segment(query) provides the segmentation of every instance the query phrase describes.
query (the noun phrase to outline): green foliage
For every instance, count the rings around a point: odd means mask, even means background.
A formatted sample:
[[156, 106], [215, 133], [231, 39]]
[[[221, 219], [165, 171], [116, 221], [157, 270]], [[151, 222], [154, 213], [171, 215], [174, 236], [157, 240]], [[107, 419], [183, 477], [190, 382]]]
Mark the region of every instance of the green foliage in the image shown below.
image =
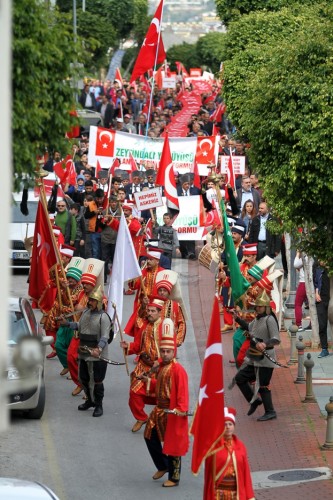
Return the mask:
[[223, 33], [216, 33], [212, 32], [202, 37], [194, 44], [189, 44], [184, 42], [180, 45], [173, 45], [167, 52], [167, 60], [171, 65], [171, 70], [176, 70], [175, 61], [181, 61], [189, 71], [189, 67], [206, 67], [211, 69], [215, 73], [219, 72], [220, 64], [223, 58], [223, 45], [225, 34]]
[[217, 73], [219, 71], [223, 56], [221, 48], [223, 44], [225, 37], [225, 33], [213, 32], [199, 38], [196, 44], [196, 48], [197, 54], [201, 61], [201, 65], [205, 65], [211, 69], [213, 73]]
[[[84, 55], [83, 62], [87, 72], [98, 74], [100, 68], [108, 66], [110, 57], [110, 50], [118, 47], [120, 42], [128, 38], [132, 35], [140, 47], [149, 24], [148, 13], [148, 0], [91, 0], [86, 2], [86, 9], [84, 13], [82, 10], [82, 5], [81, 1], [77, 1], [77, 31], [78, 35], [81, 39], [84, 50]], [[73, 6], [72, 0], [58, 0], [57, 3], [62, 12], [69, 12], [72, 24]]]
[[175, 45], [171, 46], [167, 52], [167, 59], [170, 65], [172, 70], [175, 71], [176, 67], [175, 62], [178, 61], [182, 62], [187, 69], [189, 70], [190, 67], [198, 67], [202, 64], [196, 50], [196, 44], [191, 44], [184, 42], [179, 45]]
[[14, 189], [19, 189], [19, 184], [23, 173], [32, 178], [36, 164], [36, 156], [44, 153], [46, 147], [60, 149], [64, 155], [68, 144], [65, 135], [73, 123], [73, 118], [69, 116], [69, 111], [75, 108], [74, 97], [70, 84], [70, 79], [73, 75], [70, 65], [76, 58], [73, 41], [73, 34], [63, 20], [64, 14], [60, 17], [56, 11], [50, 9], [43, 3], [36, 0], [26, 0], [22, 2], [16, 0], [13, 4], [13, 65], [12, 69], [13, 95], [12, 129], [13, 135], [13, 159], [16, 178]]
[[[254, 13], [244, 17], [238, 22], [231, 23], [225, 46], [227, 58], [224, 69], [225, 93], [229, 114], [243, 134], [247, 135], [251, 143], [250, 161], [253, 168], [259, 172], [267, 199], [283, 222], [282, 229], [288, 230], [298, 241], [299, 246], [312, 255], [316, 255], [329, 263], [333, 270], [332, 240], [333, 236], [333, 138], [332, 134], [333, 110], [333, 7], [330, 1], [308, 7], [283, 9], [278, 13]], [[300, 236], [297, 227], [305, 227], [307, 231]]]
[[77, 18], [78, 33], [83, 47], [82, 62], [87, 71], [93, 74], [98, 74], [101, 67], [108, 66], [109, 62], [108, 52], [111, 46], [116, 45], [117, 33], [114, 27], [107, 18], [98, 14], [87, 11], [86, 12], [78, 11]]
[[[273, 12], [278, 11], [283, 7], [288, 7], [300, 2], [291, 0], [215, 0], [217, 14], [225, 25], [228, 25], [232, 20], [237, 20], [244, 15], [256, 11]], [[316, 0], [304, 0], [301, 5], [310, 5], [316, 2]]]

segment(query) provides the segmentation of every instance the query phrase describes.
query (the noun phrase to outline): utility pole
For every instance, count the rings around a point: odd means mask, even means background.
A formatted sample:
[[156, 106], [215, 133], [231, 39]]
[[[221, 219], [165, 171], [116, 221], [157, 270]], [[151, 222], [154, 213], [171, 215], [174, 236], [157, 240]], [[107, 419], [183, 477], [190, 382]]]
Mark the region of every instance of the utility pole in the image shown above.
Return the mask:
[[[9, 227], [10, 219], [12, 166], [11, 147], [11, 105], [12, 101], [11, 90], [11, 17], [11, 7], [12, 3], [7, 0], [0, 0], [0, 63], [1, 67], [0, 78], [0, 107], [1, 111], [0, 124], [0, 129], [2, 145], [2, 153], [4, 165], [8, 167], [9, 175], [4, 175], [2, 180], [3, 184], [2, 216], [0, 219], [0, 234], [3, 236], [0, 239], [0, 255], [8, 255], [9, 241]], [[4, 319], [0, 331], [0, 432], [8, 429], [8, 419], [7, 392], [5, 388], [5, 380], [3, 378], [7, 372], [8, 356], [8, 345], [7, 347], [9, 324], [8, 302], [9, 290], [9, 266], [6, 258], [0, 260], [0, 270], [3, 300], [0, 303], [0, 317]]]

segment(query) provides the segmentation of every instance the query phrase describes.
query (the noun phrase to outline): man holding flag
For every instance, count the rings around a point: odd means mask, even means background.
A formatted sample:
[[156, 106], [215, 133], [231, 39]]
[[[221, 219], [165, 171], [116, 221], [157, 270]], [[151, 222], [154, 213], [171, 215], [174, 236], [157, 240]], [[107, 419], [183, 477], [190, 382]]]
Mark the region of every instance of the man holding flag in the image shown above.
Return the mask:
[[238, 439], [234, 432], [236, 420], [236, 409], [229, 407], [224, 407], [224, 413], [225, 429], [223, 437], [219, 443], [220, 447], [217, 453], [207, 458], [205, 466], [204, 500], [230, 500], [234, 499], [245, 500], [254, 500], [254, 495], [246, 448], [242, 441]]

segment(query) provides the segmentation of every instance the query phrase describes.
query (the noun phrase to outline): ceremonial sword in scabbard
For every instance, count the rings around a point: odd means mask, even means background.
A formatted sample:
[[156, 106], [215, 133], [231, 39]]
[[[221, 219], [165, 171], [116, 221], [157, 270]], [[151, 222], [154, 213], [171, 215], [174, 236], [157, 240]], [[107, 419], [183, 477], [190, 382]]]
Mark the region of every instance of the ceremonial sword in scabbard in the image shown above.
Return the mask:
[[[103, 356], [99, 355], [97, 359], [103, 360], [109, 364], [118, 366], [125, 365], [125, 363], [111, 360]], [[81, 351], [89, 353], [91, 356], [92, 354], [92, 349], [85, 345], [84, 346], [80, 346], [79, 348]]]
[[164, 413], [169, 414], [173, 414], [177, 416], [192, 416], [195, 414], [192, 411], [182, 412], [174, 410], [167, 409], [163, 409]]

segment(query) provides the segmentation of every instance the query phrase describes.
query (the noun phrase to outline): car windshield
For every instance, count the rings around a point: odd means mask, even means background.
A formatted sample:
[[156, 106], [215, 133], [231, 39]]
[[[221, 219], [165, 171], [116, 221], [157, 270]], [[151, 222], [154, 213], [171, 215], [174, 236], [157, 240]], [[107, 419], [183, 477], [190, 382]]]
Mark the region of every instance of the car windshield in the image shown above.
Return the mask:
[[12, 345], [17, 343], [22, 336], [30, 335], [29, 329], [25, 319], [20, 311], [10, 311], [10, 320], [9, 337], [8, 344]]
[[16, 223], [34, 223], [36, 219], [36, 218], [38, 203], [37, 201], [28, 201], [27, 206], [29, 213], [27, 216], [23, 215], [20, 209], [20, 203], [13, 204], [12, 207], [11, 218], [11, 222]]

